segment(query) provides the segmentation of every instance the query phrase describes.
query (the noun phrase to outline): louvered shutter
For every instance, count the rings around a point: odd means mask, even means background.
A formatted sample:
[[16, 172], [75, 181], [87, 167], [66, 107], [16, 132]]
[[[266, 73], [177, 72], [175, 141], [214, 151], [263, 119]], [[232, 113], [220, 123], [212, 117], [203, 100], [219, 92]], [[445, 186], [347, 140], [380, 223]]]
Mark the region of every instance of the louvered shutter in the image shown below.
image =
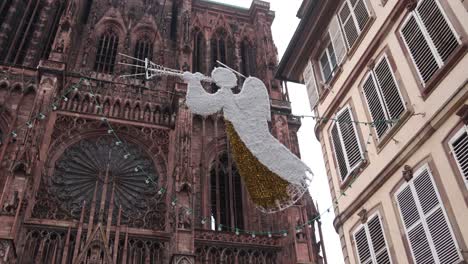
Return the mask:
[[450, 143], [450, 145], [452, 152], [457, 164], [461, 174], [465, 181], [467, 188], [468, 186], [468, 129], [465, 125], [453, 138]]
[[308, 92], [311, 108], [313, 110], [317, 104], [319, 100], [319, 96], [316, 83], [313, 66], [310, 60], [309, 60], [303, 73], [303, 76], [306, 87]]
[[452, 26], [451, 26], [440, 5], [437, 0], [423, 0], [419, 2], [416, 11], [419, 16], [433, 43], [442, 61], [445, 62], [446, 60], [459, 45], [459, 41]]
[[372, 259], [371, 252], [368, 239], [365, 228], [364, 226], [354, 234], [355, 241], [359, 259], [359, 262], [363, 264], [372, 263]]
[[429, 168], [426, 166], [415, 173], [416, 177], [396, 195], [400, 211], [405, 227], [413, 256], [416, 263], [458, 263], [461, 259], [458, 248], [451, 229], [438, 193], [432, 178]]
[[389, 127], [388, 123], [384, 122], [375, 122], [377, 121], [386, 119], [386, 114], [385, 116], [384, 108], [377, 90], [377, 86], [372, 73], [369, 73], [367, 78], [364, 82], [363, 87], [364, 94], [367, 102], [368, 107], [370, 111], [372, 119], [374, 123], [374, 127], [376, 131], [378, 138], [380, 138], [385, 134]]
[[348, 173], [348, 168], [347, 164], [342, 145], [341, 139], [339, 133], [337, 124], [335, 124], [332, 129], [331, 132], [332, 139], [334, 148], [335, 158], [336, 158], [341, 179], [344, 180]]
[[354, 12], [357, 22], [357, 23], [361, 32], [364, 28], [370, 17], [369, 12], [366, 5], [365, 0], [357, 0], [356, 3], [352, 3]]
[[350, 107], [346, 107], [337, 117], [339, 129], [345, 152], [349, 171], [353, 170], [361, 163], [362, 159], [362, 153], [360, 144], [358, 139], [357, 130], [352, 117]]
[[350, 4], [346, 0], [338, 13], [340, 21], [343, 28], [348, 48], [351, 48], [356, 41], [359, 35], [359, 33], [357, 29], [356, 24], [352, 16]]
[[329, 26], [329, 33], [330, 37], [336, 57], [337, 63], [339, 65], [341, 64], [345, 56], [347, 51], [346, 49], [346, 45], [342, 34], [337, 16], [334, 16]]
[[426, 39], [414, 14], [411, 14], [402, 28], [401, 33], [404, 41], [411, 55], [411, 57], [416, 67], [422, 81], [425, 83], [429, 80], [438, 69], [439, 67], [437, 62]]
[[390, 65], [386, 56], [384, 56], [382, 60], [377, 64], [374, 70], [375, 76], [379, 85], [382, 97], [385, 104], [389, 120], [390, 119], [395, 119], [400, 118], [405, 110], [405, 106]]
[[370, 217], [368, 221], [360, 227], [357, 230], [354, 234], [354, 238], [357, 252], [358, 253], [359, 263], [386, 264], [390, 264], [391, 262], [390, 257], [383, 230], [379, 214], [374, 214], [376, 215]]
[[365, 2], [365, 0], [346, 0], [343, 4], [338, 13], [341, 24], [344, 30], [345, 35], [348, 47], [351, 48], [356, 41], [359, 36], [367, 23], [369, 21], [370, 15], [369, 11]]
[[460, 39], [444, 13], [440, 3], [436, 0], [420, 0], [414, 12], [409, 15], [401, 30], [401, 34], [406, 46], [417, 69], [423, 84], [426, 84], [438, 69], [442, 67], [448, 58], [461, 43]]
[[376, 215], [370, 219], [367, 224], [368, 229], [374, 255], [375, 261], [378, 264], [389, 264], [391, 263], [390, 259], [382, 226], [379, 215]]

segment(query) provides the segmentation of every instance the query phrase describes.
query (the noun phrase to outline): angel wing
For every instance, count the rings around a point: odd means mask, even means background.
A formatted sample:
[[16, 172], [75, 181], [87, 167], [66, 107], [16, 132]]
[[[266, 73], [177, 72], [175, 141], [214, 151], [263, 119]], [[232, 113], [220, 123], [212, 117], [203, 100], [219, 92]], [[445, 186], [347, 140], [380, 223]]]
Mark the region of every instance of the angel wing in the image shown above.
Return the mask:
[[183, 76], [188, 86], [187, 90], [186, 103], [192, 112], [192, 113], [201, 115], [205, 116], [213, 114], [221, 110], [224, 104], [223, 100], [217, 93], [213, 94], [207, 93], [204, 89], [201, 84], [201, 80], [203, 75], [199, 73], [193, 74], [189, 72], [185, 72]]
[[264, 84], [261, 80], [255, 77], [248, 77], [244, 82], [243, 87], [240, 93], [235, 96], [236, 103], [239, 108], [240, 109], [253, 115], [257, 115], [257, 120], [262, 120], [271, 121], [270, 102], [266, 86]]

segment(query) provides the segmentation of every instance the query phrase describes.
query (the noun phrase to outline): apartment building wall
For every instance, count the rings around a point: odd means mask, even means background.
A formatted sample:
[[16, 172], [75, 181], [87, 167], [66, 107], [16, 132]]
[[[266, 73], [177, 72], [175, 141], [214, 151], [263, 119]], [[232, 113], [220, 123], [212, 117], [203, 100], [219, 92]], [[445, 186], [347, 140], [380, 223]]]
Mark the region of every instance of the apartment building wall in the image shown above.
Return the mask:
[[[289, 44], [298, 50], [289, 53], [282, 59], [278, 75], [287, 80], [301, 81], [297, 74], [305, 70], [304, 79], [316, 115], [327, 119], [317, 122], [316, 134], [321, 143], [333, 199], [337, 200], [334, 225], [340, 235], [346, 263], [430, 263], [434, 261], [444, 263], [457, 263], [463, 259], [468, 261], [468, 227], [465, 223], [468, 218], [468, 164], [468, 139], [460, 143], [454, 141], [454, 137], [459, 140], [466, 135], [466, 108], [468, 104], [468, 59], [466, 55], [468, 24], [467, 5], [462, 1], [449, 0], [391, 1], [360, 0], [346, 2], [366, 5], [369, 16], [354, 44], [341, 53], [339, 38], [334, 33], [343, 32], [346, 25], [340, 19], [338, 32], [335, 24], [327, 28], [334, 14], [339, 13], [344, 1], [315, 2], [315, 15], [301, 18], [310, 20], [309, 25], [302, 33], [304, 45], [299, 48], [296, 43]], [[447, 32], [442, 38], [429, 40], [430, 50], [450, 42], [452, 31], [456, 39], [456, 48], [444, 59], [444, 50], [440, 49], [440, 67], [432, 74], [428, 71], [420, 78], [415, 61], [411, 55], [421, 52], [422, 45], [410, 52], [404, 41], [419, 37], [415, 29], [405, 37], [399, 31], [408, 24], [409, 15], [419, 12], [434, 12], [441, 9], [444, 20], [427, 21], [421, 26], [422, 19], [415, 22], [429, 32]], [[338, 61], [342, 53], [344, 59], [334, 70], [333, 76], [326, 80], [321, 61], [322, 55], [327, 46], [327, 36], [336, 41], [332, 45]], [[343, 113], [348, 106], [354, 121], [371, 122], [383, 119], [393, 119], [392, 123], [348, 124]], [[354, 166], [349, 166], [353, 160], [345, 154], [354, 148]], [[356, 21], [366, 13], [360, 6]], [[459, 143], [457, 151], [450, 147], [452, 143]], [[383, 56], [387, 58], [388, 64], [380, 64]], [[448, 27], [443, 28], [443, 21], [449, 21]], [[310, 58], [307, 62], [301, 61], [300, 57]], [[427, 62], [430, 58], [426, 56], [422, 61]]]

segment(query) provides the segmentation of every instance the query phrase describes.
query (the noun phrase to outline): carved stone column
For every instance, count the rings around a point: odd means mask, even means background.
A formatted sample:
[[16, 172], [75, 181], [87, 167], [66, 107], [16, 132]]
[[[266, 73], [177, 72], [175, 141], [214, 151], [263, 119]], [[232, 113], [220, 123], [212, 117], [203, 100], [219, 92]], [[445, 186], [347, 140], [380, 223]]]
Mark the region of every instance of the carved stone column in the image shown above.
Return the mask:
[[189, 264], [194, 263], [194, 224], [193, 213], [194, 203], [193, 199], [194, 167], [192, 164], [191, 151], [192, 129], [192, 114], [184, 103], [186, 91], [186, 86], [182, 84], [176, 84], [176, 90], [178, 94], [178, 109], [177, 118], [175, 126], [175, 160], [174, 158], [175, 167], [173, 176], [175, 181], [175, 197], [171, 205], [176, 213], [175, 217], [176, 221], [175, 230], [172, 240], [172, 254], [171, 263], [178, 264]]

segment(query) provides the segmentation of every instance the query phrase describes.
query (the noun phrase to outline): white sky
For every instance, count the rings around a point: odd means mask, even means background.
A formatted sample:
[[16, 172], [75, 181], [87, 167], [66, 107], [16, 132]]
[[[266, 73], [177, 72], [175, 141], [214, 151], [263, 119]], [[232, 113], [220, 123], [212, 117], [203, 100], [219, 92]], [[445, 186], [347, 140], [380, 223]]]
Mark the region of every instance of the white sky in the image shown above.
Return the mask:
[[[313, 171], [315, 175], [310, 187], [310, 191], [313, 198], [318, 204], [321, 211], [325, 210], [332, 205], [327, 178], [320, 145], [315, 136], [314, 131], [315, 122], [309, 118], [304, 118], [298, 134], [302, 160], [308, 164]], [[296, 14], [303, 0], [265, 0], [270, 2], [271, 10], [275, 11], [276, 15], [272, 28], [273, 37], [279, 53], [279, 58], [281, 58], [299, 22]], [[339, 238], [333, 227], [334, 213], [331, 211], [322, 216], [322, 226], [328, 263], [333, 264], [337, 264], [344, 263]], [[288, 84], [293, 113], [297, 115], [312, 114], [310, 108], [306, 90], [304, 85], [289, 83]], [[214, 0], [216, 1], [244, 7], [250, 7], [252, 0]]]

